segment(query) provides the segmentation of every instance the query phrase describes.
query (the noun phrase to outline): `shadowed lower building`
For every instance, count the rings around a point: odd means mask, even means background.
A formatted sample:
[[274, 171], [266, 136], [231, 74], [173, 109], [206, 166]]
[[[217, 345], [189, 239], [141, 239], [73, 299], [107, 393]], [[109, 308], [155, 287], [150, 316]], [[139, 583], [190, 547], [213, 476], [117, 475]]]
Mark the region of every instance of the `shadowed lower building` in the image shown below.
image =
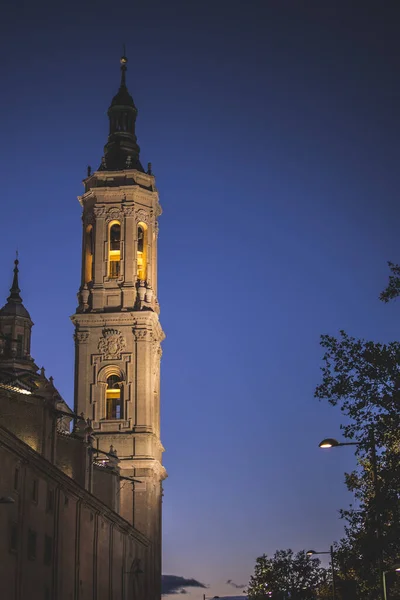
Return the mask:
[[127, 58], [121, 60], [121, 84], [108, 112], [110, 130], [100, 167], [84, 179], [84, 193], [79, 199], [82, 206], [82, 270], [77, 309], [72, 318], [75, 329], [75, 389], [74, 412], [69, 408], [43, 369], [39, 370], [30, 355], [32, 321], [22, 302], [18, 280], [18, 260], [15, 264], [13, 283], [6, 304], [0, 311], [0, 428], [0, 497], [12, 498], [7, 504], [0, 504], [0, 580], [2, 584], [2, 600], [98, 600], [159, 599], [161, 594], [161, 518], [162, 482], [166, 475], [162, 462], [163, 449], [160, 438], [160, 377], [161, 341], [165, 338], [159, 322], [159, 306], [157, 296], [157, 220], [161, 212], [154, 177], [149, 166], [146, 173], [140, 162], [135, 130], [137, 110], [125, 82]]

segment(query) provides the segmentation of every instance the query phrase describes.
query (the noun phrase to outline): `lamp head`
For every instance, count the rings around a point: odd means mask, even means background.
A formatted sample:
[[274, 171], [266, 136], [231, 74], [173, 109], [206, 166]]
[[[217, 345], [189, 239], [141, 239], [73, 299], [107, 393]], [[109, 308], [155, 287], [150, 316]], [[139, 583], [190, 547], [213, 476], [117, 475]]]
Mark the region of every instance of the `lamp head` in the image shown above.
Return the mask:
[[306, 553], [306, 556], [310, 557], [315, 554], [316, 554], [316, 551], [312, 550], [308, 550]]
[[7, 496], [7, 497], [2, 496], [4, 497], [0, 497], [0, 504], [14, 504], [15, 502], [15, 500], [11, 497]]
[[339, 442], [336, 440], [332, 438], [326, 438], [319, 443], [319, 448], [321, 448], [325, 449], [334, 447], [339, 446]]

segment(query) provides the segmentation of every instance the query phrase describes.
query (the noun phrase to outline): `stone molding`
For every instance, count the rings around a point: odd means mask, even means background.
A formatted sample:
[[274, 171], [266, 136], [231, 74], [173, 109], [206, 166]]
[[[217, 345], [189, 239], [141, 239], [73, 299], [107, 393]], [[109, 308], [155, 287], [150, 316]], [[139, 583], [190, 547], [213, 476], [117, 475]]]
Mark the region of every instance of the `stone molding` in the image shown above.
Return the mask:
[[157, 313], [150, 311], [129, 311], [117, 313], [101, 313], [91, 312], [74, 314], [71, 319], [75, 326], [82, 328], [86, 328], [101, 327], [105, 328], [112, 327], [120, 327], [129, 326], [136, 329], [145, 329], [152, 330], [157, 338], [161, 341], [166, 338], [161, 326]]

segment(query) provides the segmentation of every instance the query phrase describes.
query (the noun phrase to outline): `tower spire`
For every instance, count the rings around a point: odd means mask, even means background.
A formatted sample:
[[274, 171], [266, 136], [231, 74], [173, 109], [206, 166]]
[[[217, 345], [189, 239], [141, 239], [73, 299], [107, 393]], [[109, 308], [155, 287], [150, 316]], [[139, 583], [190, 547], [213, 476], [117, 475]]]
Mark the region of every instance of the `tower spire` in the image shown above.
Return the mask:
[[137, 109], [132, 97], [129, 92], [126, 85], [127, 58], [125, 54], [125, 45], [123, 45], [123, 55], [120, 59], [121, 77], [119, 89], [117, 93], [113, 98], [108, 111], [109, 123], [109, 132], [108, 141], [104, 149], [104, 158], [98, 170], [115, 171], [129, 169], [136, 169], [145, 172], [140, 162], [139, 157], [140, 149], [136, 139], [135, 126], [137, 114]]
[[10, 295], [7, 299], [8, 302], [22, 303], [22, 299], [20, 295], [20, 291], [18, 279], [18, 275], [19, 271], [18, 266], [19, 262], [18, 257], [18, 250], [16, 253], [16, 258], [14, 262], [13, 276], [13, 280], [12, 285], [10, 289]]

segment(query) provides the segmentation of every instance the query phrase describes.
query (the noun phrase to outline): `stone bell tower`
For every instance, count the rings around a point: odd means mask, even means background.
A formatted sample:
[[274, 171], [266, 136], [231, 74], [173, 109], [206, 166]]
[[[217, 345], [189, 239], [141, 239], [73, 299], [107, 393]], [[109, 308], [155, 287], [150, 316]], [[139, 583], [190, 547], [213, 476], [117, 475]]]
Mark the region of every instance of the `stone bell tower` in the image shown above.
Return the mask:
[[155, 181], [150, 164], [146, 173], [141, 165], [135, 130], [137, 110], [125, 84], [127, 58], [121, 57], [121, 87], [109, 106], [109, 137], [99, 169], [92, 173], [90, 167], [84, 183], [84, 193], [79, 199], [82, 206], [82, 274], [76, 313], [71, 317], [75, 327], [75, 412], [91, 419], [97, 448], [108, 453], [111, 445], [117, 451], [122, 477], [120, 495], [120, 514], [152, 541], [151, 579], [156, 582], [154, 598], [159, 598], [161, 593], [161, 510], [162, 480], [167, 476], [162, 461], [163, 448], [160, 438], [160, 374], [161, 342], [165, 337], [159, 321], [159, 306], [157, 296], [157, 250], [158, 218], [161, 212]]

